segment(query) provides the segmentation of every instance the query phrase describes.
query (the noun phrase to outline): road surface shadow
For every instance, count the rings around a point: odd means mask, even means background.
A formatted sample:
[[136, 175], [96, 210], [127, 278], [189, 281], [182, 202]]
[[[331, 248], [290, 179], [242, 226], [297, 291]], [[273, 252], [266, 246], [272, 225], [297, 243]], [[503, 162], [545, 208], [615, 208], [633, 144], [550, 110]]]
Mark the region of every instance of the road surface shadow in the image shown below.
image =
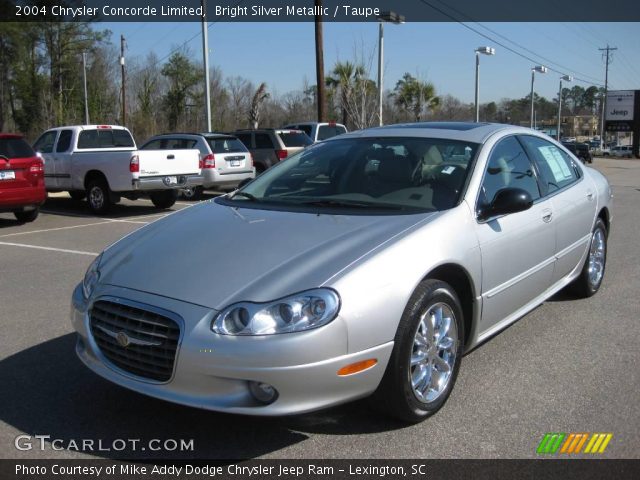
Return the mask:
[[194, 451], [133, 451], [129, 447], [122, 451], [88, 451], [87, 454], [105, 458], [132, 459], [249, 459], [275, 452], [308, 439], [307, 433], [346, 435], [377, 432], [400, 428], [404, 425], [373, 413], [364, 402], [357, 402], [312, 414], [273, 418], [229, 415], [182, 406], [138, 394], [110, 383], [89, 371], [75, 356], [75, 334], [68, 334], [21, 351], [0, 361], [0, 376], [3, 380], [0, 392], [0, 420], [28, 435], [50, 435], [52, 439], [62, 439], [58, 444], [67, 445], [72, 440], [80, 444], [82, 439], [101, 440], [102, 445], [111, 445], [115, 439], [140, 439], [140, 446], [153, 439], [194, 440]]

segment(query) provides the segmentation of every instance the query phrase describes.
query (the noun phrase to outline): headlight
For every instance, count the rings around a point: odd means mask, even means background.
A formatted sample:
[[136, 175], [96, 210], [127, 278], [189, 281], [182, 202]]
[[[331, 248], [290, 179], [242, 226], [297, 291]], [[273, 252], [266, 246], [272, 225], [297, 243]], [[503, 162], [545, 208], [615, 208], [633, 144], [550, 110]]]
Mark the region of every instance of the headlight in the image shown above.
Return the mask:
[[265, 303], [242, 302], [230, 306], [222, 310], [213, 320], [211, 327], [215, 333], [226, 335], [264, 335], [297, 332], [315, 328], [328, 324], [337, 316], [340, 306], [340, 299], [337, 293], [330, 289], [320, 288], [303, 292], [281, 299]]
[[85, 299], [88, 299], [91, 295], [99, 279], [100, 274], [99, 269], [99, 265], [102, 257], [102, 253], [96, 257], [87, 270], [84, 277], [82, 284], [83, 292]]

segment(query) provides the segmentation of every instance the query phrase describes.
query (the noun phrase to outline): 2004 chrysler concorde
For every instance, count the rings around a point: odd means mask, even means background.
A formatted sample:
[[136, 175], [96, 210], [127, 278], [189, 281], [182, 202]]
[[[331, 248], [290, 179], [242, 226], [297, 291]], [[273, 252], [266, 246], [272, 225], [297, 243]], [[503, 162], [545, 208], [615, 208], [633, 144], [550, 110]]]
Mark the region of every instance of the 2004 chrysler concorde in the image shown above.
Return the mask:
[[139, 230], [106, 249], [94, 261], [73, 294], [72, 321], [78, 333], [77, 354], [90, 369], [114, 383], [154, 397], [211, 410], [258, 415], [279, 415], [310, 411], [373, 394], [373, 402], [403, 420], [418, 421], [440, 409], [452, 391], [463, 354], [502, 329], [566, 286], [583, 296], [593, 295], [600, 288], [605, 269], [611, 193], [607, 180], [548, 137], [523, 127], [475, 123], [416, 123], [375, 128], [343, 135], [313, 146], [276, 165], [239, 190], [170, 215]]

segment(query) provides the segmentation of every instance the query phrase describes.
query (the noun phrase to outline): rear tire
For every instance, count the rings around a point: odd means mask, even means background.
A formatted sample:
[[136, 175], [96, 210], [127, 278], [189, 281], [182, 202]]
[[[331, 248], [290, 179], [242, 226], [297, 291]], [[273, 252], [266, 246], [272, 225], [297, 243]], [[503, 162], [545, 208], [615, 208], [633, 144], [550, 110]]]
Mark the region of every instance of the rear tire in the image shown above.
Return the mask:
[[177, 200], [178, 192], [177, 190], [165, 190], [167, 191], [158, 192], [151, 194], [150, 198], [155, 207], [159, 209], [167, 209], [173, 206]]
[[577, 296], [584, 298], [593, 296], [599, 289], [604, 278], [606, 264], [607, 248], [607, 232], [606, 227], [602, 219], [598, 218], [592, 231], [592, 235], [589, 247], [589, 251], [581, 272], [579, 276], [569, 285], [569, 290]]
[[106, 214], [110, 210], [111, 206], [110, 190], [106, 181], [99, 179], [89, 182], [87, 189], [86, 195], [88, 202], [89, 210], [98, 215]]
[[14, 215], [18, 221], [18, 222], [23, 223], [27, 223], [32, 222], [38, 217], [39, 213], [39, 209], [35, 208], [37, 209], [26, 211], [14, 212]]
[[458, 298], [453, 288], [446, 283], [438, 280], [425, 280], [417, 287], [405, 308], [396, 333], [393, 350], [382, 381], [371, 399], [374, 406], [403, 421], [414, 423], [419, 422], [438, 411], [444, 404], [450, 395], [458, 373], [463, 350], [464, 326], [462, 309]]

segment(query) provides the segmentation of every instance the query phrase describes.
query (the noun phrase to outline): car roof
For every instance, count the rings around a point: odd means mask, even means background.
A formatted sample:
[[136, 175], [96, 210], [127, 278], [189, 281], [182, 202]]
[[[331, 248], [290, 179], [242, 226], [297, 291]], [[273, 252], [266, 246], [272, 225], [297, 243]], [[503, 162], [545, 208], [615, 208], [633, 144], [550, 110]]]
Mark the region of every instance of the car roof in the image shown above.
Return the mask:
[[342, 139], [353, 137], [374, 137], [378, 136], [399, 137], [413, 137], [436, 138], [466, 141], [476, 143], [482, 143], [495, 133], [503, 131], [511, 131], [515, 133], [526, 133], [540, 135], [540, 132], [528, 128], [504, 124], [464, 122], [416, 122], [390, 125], [365, 129], [347, 133], [327, 140]]

